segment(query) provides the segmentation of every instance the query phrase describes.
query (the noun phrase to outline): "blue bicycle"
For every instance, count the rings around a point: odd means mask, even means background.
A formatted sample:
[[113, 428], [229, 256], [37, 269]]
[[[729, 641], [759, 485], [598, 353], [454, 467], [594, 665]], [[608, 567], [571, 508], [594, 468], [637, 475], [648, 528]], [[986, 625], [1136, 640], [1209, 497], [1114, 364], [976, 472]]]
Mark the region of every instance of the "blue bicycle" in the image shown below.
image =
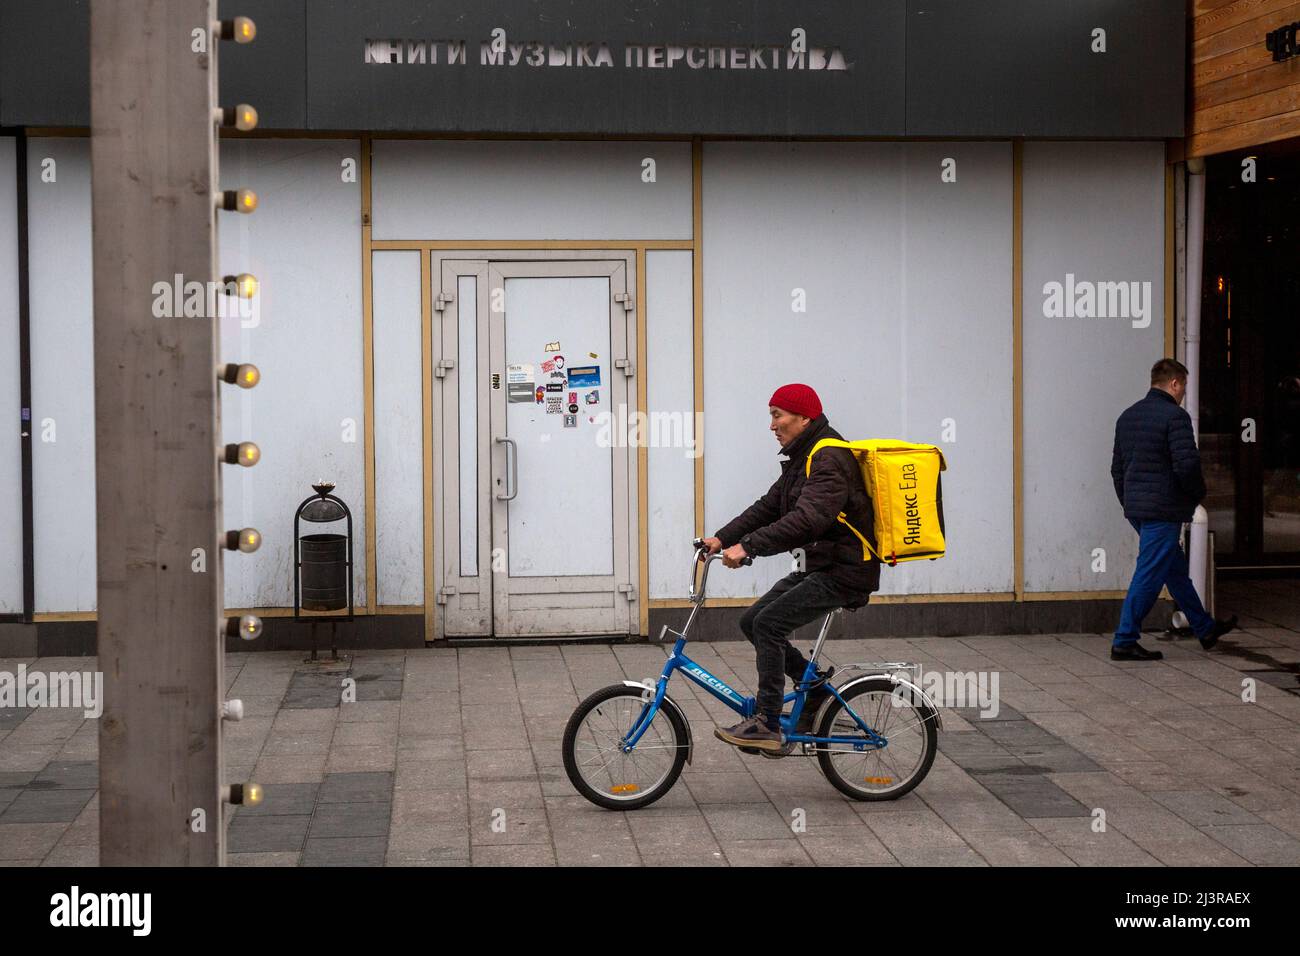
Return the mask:
[[[784, 743], [780, 751], [743, 750], [777, 760], [800, 749], [803, 756], [815, 756], [825, 776], [841, 793], [860, 801], [894, 800], [912, 790], [924, 779], [934, 762], [941, 720], [937, 708], [919, 686], [899, 673], [916, 669], [907, 663], [851, 664], [839, 672], [866, 672], [836, 687], [829, 682], [837, 669], [820, 670], [817, 665], [836, 608], [824, 618], [806, 672], [785, 700], [793, 706], [781, 719]], [[690, 628], [704, 602], [709, 566], [720, 554], [708, 555], [700, 539], [695, 539], [689, 595], [693, 606], [681, 633], [664, 626], [659, 640], [676, 639], [657, 683], [627, 681], [595, 691], [578, 706], [566, 726], [562, 744], [565, 769], [576, 790], [596, 805], [613, 810], [634, 810], [652, 803], [669, 791], [694, 753], [690, 725], [680, 705], [667, 694], [668, 681], [678, 671], [745, 718], [755, 714], [756, 700], [740, 694], [684, 654]], [[814, 719], [812, 735], [795, 733], [808, 692], [820, 686], [831, 693]]]

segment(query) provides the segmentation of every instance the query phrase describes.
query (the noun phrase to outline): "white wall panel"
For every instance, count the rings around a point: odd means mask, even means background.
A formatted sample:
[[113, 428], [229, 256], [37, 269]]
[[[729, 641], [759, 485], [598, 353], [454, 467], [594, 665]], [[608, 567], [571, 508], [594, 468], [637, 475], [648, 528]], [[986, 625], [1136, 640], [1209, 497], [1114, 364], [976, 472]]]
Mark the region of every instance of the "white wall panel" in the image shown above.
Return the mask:
[[34, 560], [36, 612], [94, 610], [96, 597], [95, 450], [90, 164], [89, 139], [65, 137], [28, 140], [29, 239], [32, 371]]
[[[1011, 146], [1000, 143], [709, 143], [704, 154], [704, 408], [706, 532], [711, 533], [763, 491], [779, 472], [776, 444], [767, 429], [766, 400], [779, 383], [804, 380], [820, 391], [833, 425], [848, 437], [899, 437], [942, 445], [950, 461], [944, 484], [950, 550], [946, 559], [882, 571], [882, 593], [998, 592], [1012, 590], [1011, 360]], [[1145, 392], [1149, 367], [1163, 352], [1163, 152], [1159, 143], [1030, 143], [1024, 162], [1025, 584], [1030, 591], [1123, 588], [1131, 571], [1137, 543], [1111, 491], [1108, 469], [1114, 418]], [[313, 479], [331, 477], [355, 515], [357, 603], [365, 603], [365, 542], [359, 184], [342, 182], [340, 161], [358, 156], [356, 142], [247, 140], [222, 143], [222, 185], [253, 187], [262, 200], [255, 215], [221, 217], [221, 272], [252, 271], [263, 282], [254, 319], [222, 321], [222, 358], [259, 364], [264, 381], [252, 392], [223, 389], [224, 437], [258, 441], [264, 456], [257, 468], [225, 470], [226, 526], [256, 526], [266, 537], [258, 554], [225, 558], [229, 606], [287, 606], [292, 600], [290, 519]], [[391, 140], [375, 143], [375, 238], [547, 239], [690, 238], [690, 151], [686, 143], [549, 143]], [[93, 357], [88, 140], [52, 137], [29, 142], [37, 611], [92, 611], [95, 597]], [[393, 251], [376, 259], [376, 447], [380, 604], [423, 601], [418, 255]], [[650, 410], [689, 416], [693, 399], [690, 252], [647, 253], [647, 387]], [[681, 447], [649, 450], [650, 598], [684, 596], [685, 549], [693, 532], [693, 462]], [[17, 417], [17, 333], [12, 146], [0, 138], [0, 339], [15, 346], [0, 350], [1, 416]], [[1136, 329], [1131, 318], [1056, 318], [1043, 315], [1044, 285], [1077, 282], [1150, 282], [1149, 325]], [[755, 596], [789, 568], [774, 557], [752, 569], [714, 574], [715, 596]], [[19, 499], [0, 503], [0, 564], [20, 566]], [[0, 481], [18, 486], [17, 436], [0, 436]], [[0, 614], [20, 607], [21, 577], [0, 574]], [[641, 158], [656, 157], [657, 183], [641, 182]], [[957, 181], [940, 182], [941, 160], [956, 159]], [[1098, 546], [1107, 550], [1106, 573], [1090, 569]], [[55, 182], [41, 181], [44, 158], [55, 160]], [[806, 312], [791, 310], [795, 289], [806, 295]], [[944, 420], [952, 418], [956, 441], [943, 437]]]
[[20, 419], [20, 380], [16, 160], [16, 140], [11, 137], [0, 137], [0, 422], [6, 423], [0, 429], [0, 614], [21, 612], [23, 587], [22, 548], [21, 448], [17, 425]]
[[[1025, 585], [1028, 591], [1064, 591], [1126, 588], [1137, 552], [1137, 537], [1124, 519], [1109, 474], [1115, 420], [1124, 409], [1147, 393], [1150, 366], [1164, 355], [1164, 151], [1162, 143], [1026, 143], [1024, 157], [1024, 417]], [[1143, 295], [1147, 317], [1050, 317], [1045, 314], [1045, 286], [1051, 282], [1066, 284], [1071, 275], [1078, 291], [1083, 283], [1136, 282]], [[1094, 550], [1105, 549], [1106, 571], [1093, 572]]]
[[[259, 193], [260, 207], [252, 216], [222, 216], [220, 264], [223, 272], [252, 271], [262, 282], [254, 317], [222, 319], [222, 359], [256, 363], [264, 379], [254, 391], [223, 389], [223, 433], [226, 441], [255, 440], [263, 451], [262, 461], [253, 469], [227, 469], [223, 476], [227, 527], [254, 526], [264, 532], [264, 546], [256, 553], [226, 559], [226, 598], [229, 606], [285, 606], [292, 602], [291, 514], [316, 477], [331, 477], [355, 514], [357, 602], [364, 601], [364, 414], [361, 385], [359, 186], [341, 182], [340, 160], [356, 152], [352, 143], [249, 141], [222, 145], [222, 183], [247, 186]], [[73, 611], [94, 609], [94, 445], [88, 142], [69, 138], [31, 141], [29, 159], [32, 267], [34, 451], [37, 611]], [[42, 158], [55, 159], [56, 182], [41, 183]], [[54, 441], [40, 441], [47, 419], [52, 421]]]
[[[691, 235], [691, 164], [689, 142], [609, 142], [428, 140], [376, 140], [373, 144], [373, 235], [375, 239], [536, 240], [579, 239], [689, 239]], [[654, 182], [643, 181], [644, 160], [654, 159]]]
[[421, 300], [419, 251], [375, 252], [373, 266], [373, 326], [376, 466], [376, 513], [377, 600], [380, 605], [422, 605], [424, 591]]
[[[253, 440], [262, 448], [262, 461], [253, 468], [227, 468], [223, 475], [227, 527], [257, 526], [265, 536], [263, 546], [253, 555], [230, 555], [226, 560], [226, 601], [231, 607], [292, 605], [292, 518], [314, 480], [328, 478], [353, 512], [355, 601], [360, 607], [365, 601], [365, 519], [360, 212], [359, 184], [342, 182], [341, 160], [358, 155], [356, 142], [247, 140], [221, 143], [221, 180], [224, 187], [246, 186], [258, 192], [259, 208], [251, 215], [224, 214], [220, 220], [220, 270], [225, 274], [250, 271], [262, 282], [253, 318], [222, 320], [222, 358], [228, 361], [249, 361], [259, 366], [263, 381], [253, 390], [223, 389], [223, 433], [226, 441]], [[343, 525], [307, 526], [302, 533], [344, 531]]]
[[682, 437], [681, 448], [664, 445], [648, 448], [648, 516], [649, 598], [683, 598], [687, 596], [687, 571], [690, 559], [690, 542], [694, 535], [694, 443], [693, 294], [692, 253], [685, 251], [649, 251], [646, 255], [646, 323], [647, 354], [642, 360], [647, 370], [647, 400], [649, 413], [662, 423], [652, 436]]
[[[767, 401], [776, 385], [799, 380], [817, 388], [832, 425], [848, 438], [896, 437], [942, 445], [951, 462], [944, 484], [950, 552], [942, 561], [882, 571], [882, 594], [1009, 591], [1012, 563], [1010, 334], [1011, 322], [1011, 151], [1005, 144], [816, 144], [710, 143], [704, 153], [705, 524], [710, 534], [755, 499], [780, 473], [776, 442], [768, 430]], [[788, 560], [773, 557], [749, 569], [719, 574], [710, 587], [719, 596], [755, 596], [790, 569]], [[940, 160], [957, 159], [957, 182], [940, 182]], [[942, 439], [945, 418], [954, 418], [957, 442]], [[806, 298], [806, 312], [794, 311], [798, 289]]]
[[[901, 338], [899, 360], [903, 382], [899, 397], [905, 438], [940, 445], [949, 464], [942, 477], [948, 554], [942, 559], [882, 569], [881, 594], [1010, 592], [1013, 588], [1014, 564], [1013, 493], [1012, 292], [1012, 157], [1010, 143], [914, 143], [905, 145]], [[941, 178], [946, 168], [956, 177], [949, 183]]]

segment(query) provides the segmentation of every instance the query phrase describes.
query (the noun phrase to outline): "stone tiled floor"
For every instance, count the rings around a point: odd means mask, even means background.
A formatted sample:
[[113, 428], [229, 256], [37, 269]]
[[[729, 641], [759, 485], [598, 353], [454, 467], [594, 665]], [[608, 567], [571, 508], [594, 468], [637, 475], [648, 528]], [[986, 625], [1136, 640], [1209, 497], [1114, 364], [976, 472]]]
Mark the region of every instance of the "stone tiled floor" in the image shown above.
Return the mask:
[[[673, 791], [649, 809], [627, 813], [600, 811], [575, 793], [561, 767], [560, 738], [568, 716], [582, 696], [608, 683], [656, 674], [666, 653], [660, 646], [550, 646], [371, 652], [340, 665], [308, 664], [295, 652], [228, 655], [229, 696], [245, 701], [246, 719], [225, 726], [229, 779], [262, 782], [267, 794], [262, 807], [233, 811], [228, 831], [230, 863], [238, 865], [553, 865], [557, 864], [1190, 865], [1300, 864], [1300, 638], [1295, 601], [1273, 589], [1267, 602], [1245, 588], [1232, 592], [1262, 614], [1208, 655], [1191, 642], [1144, 641], [1167, 654], [1160, 664], [1110, 663], [1103, 635], [838, 640], [828, 645], [830, 661], [912, 660], [932, 671], [998, 671], [1001, 709], [995, 720], [948, 709], [934, 770], [916, 791], [893, 803], [860, 804], [840, 797], [809, 759], [744, 757], [712, 737], [714, 724], [735, 722], [730, 711], [679, 678], [671, 688], [694, 726], [696, 756]], [[0, 711], [0, 865], [88, 865], [97, 862], [96, 725], [76, 711]], [[691, 655], [739, 689], [753, 685], [753, 650], [740, 642], [691, 645]], [[88, 669], [89, 659], [0, 660], [0, 669]], [[340, 703], [340, 680], [355, 679], [356, 703]], [[1258, 700], [1242, 702], [1242, 681], [1254, 676]]]

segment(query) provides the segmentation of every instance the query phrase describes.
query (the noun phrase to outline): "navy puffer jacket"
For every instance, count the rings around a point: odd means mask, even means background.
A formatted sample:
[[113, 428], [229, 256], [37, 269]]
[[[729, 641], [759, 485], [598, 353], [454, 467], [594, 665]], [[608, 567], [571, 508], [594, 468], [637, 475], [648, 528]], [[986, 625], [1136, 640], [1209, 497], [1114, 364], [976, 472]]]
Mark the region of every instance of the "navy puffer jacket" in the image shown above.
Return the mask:
[[1196, 507], [1205, 496], [1206, 490], [1190, 417], [1171, 395], [1153, 386], [1143, 399], [1126, 409], [1117, 420], [1111, 470], [1115, 489], [1126, 518], [1176, 522], [1190, 522]]

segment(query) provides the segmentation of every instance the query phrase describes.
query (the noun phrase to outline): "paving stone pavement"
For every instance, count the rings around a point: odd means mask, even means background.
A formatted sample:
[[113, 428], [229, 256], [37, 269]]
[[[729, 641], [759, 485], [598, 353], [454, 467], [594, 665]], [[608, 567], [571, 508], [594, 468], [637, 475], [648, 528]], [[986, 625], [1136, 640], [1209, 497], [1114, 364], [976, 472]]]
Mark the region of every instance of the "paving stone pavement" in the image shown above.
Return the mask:
[[[1300, 865], [1300, 698], [1294, 690], [1300, 655], [1300, 629], [1257, 618], [1208, 655], [1191, 642], [1144, 641], [1167, 654], [1160, 664], [1111, 663], [1106, 636], [1077, 634], [852, 640], [827, 643], [828, 661], [909, 660], [932, 672], [998, 672], [1000, 690], [996, 715], [975, 706], [945, 708], [939, 755], [921, 787], [895, 802], [866, 804], [845, 799], [802, 756], [773, 761], [743, 755], [712, 737], [715, 725], [735, 722], [732, 712], [680, 677], [670, 687], [694, 728], [695, 758], [671, 793], [644, 811], [611, 812], [595, 808], [573, 790], [562, 767], [560, 740], [566, 721], [581, 698], [608, 683], [657, 675], [667, 651], [659, 645], [577, 645], [358, 652], [350, 662], [309, 664], [296, 652], [227, 655], [228, 696], [244, 700], [246, 718], [226, 725], [227, 777], [265, 785], [263, 805], [229, 810], [228, 857], [232, 865], [283, 866], [819, 865]], [[95, 865], [98, 856], [97, 723], [76, 710], [0, 711], [0, 865]], [[753, 650], [746, 642], [691, 645], [690, 655], [733, 686], [752, 694]], [[0, 660], [0, 671], [90, 669], [89, 658]], [[351, 677], [356, 701], [342, 702], [343, 680]], [[1244, 680], [1254, 680], [1255, 702], [1242, 701]]]

